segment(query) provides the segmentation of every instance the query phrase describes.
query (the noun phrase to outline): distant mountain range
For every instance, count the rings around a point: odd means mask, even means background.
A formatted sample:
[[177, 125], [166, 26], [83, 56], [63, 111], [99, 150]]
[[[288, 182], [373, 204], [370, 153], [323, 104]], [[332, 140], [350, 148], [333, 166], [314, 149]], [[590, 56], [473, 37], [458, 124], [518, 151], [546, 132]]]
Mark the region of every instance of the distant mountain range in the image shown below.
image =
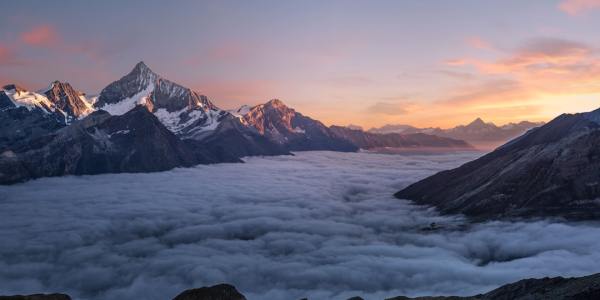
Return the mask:
[[533, 129], [484, 156], [455, 169], [441, 172], [409, 186], [396, 194], [398, 198], [413, 200], [420, 204], [434, 205], [445, 213], [461, 213], [476, 219], [487, 219], [529, 217], [561, 217], [569, 219], [599, 219], [600, 213], [600, 110], [576, 114], [563, 114], [543, 126]]
[[408, 125], [386, 125], [379, 128], [373, 128], [368, 130], [368, 132], [380, 134], [399, 133], [404, 134], [423, 133], [465, 141], [479, 148], [486, 149], [492, 149], [526, 132], [530, 129], [543, 125], [543, 122], [533, 122], [525, 121], [498, 126], [490, 122], [485, 122], [480, 118], [477, 119], [466, 125], [461, 125], [447, 129], [442, 129], [438, 127], [434, 128], [419, 128]]
[[253, 107], [245, 106], [233, 111], [222, 110], [205, 96], [162, 77], [140, 61], [129, 73], [105, 87], [97, 97], [91, 97], [73, 88], [70, 84], [56, 81], [44, 90], [33, 92], [12, 84], [4, 86], [0, 93], [0, 183], [11, 183], [39, 177], [73, 174], [94, 174], [112, 172], [141, 172], [158, 171], [204, 163], [239, 162], [241, 157], [255, 155], [281, 155], [296, 151], [316, 150], [347, 151], [392, 147], [407, 147], [412, 149], [431, 148], [452, 150], [472, 148], [467, 142], [424, 134], [407, 134], [395, 133], [380, 135], [333, 126], [329, 127], [296, 111], [277, 99]]

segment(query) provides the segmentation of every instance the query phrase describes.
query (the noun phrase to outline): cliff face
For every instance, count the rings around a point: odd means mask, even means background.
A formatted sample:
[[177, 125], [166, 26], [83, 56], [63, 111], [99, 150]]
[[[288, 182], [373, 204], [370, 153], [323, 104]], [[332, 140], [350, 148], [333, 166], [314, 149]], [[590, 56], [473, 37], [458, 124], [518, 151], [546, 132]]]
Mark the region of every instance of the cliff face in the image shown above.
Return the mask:
[[46, 97], [55, 104], [57, 108], [64, 112], [70, 119], [77, 119], [87, 115], [93, 111], [93, 109], [91, 105], [87, 103], [82, 93], [77, 91], [68, 83], [63, 83], [58, 81], [54, 81], [45, 93]]

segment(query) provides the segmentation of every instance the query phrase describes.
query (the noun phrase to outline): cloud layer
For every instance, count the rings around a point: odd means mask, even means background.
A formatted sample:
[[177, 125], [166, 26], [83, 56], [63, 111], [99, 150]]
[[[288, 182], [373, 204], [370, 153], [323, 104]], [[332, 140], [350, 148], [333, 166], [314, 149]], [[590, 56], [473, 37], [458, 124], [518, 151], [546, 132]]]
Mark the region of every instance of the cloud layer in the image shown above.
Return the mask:
[[[482, 292], [524, 277], [583, 275], [600, 271], [600, 228], [592, 224], [565, 224], [546, 221], [523, 223], [494, 222], [476, 225], [468, 225], [459, 217], [440, 217], [433, 211], [390, 197], [394, 191], [436, 171], [453, 167], [478, 155], [471, 153], [449, 155], [409, 156], [351, 153], [311, 152], [289, 157], [249, 158], [246, 164], [222, 164], [150, 174], [120, 174], [42, 179], [14, 186], [0, 187], [0, 294], [60, 291], [69, 293], [76, 299], [169, 299], [184, 289], [226, 282], [232, 283], [250, 299], [345, 299], [355, 294], [375, 300], [394, 295], [467, 294]], [[430, 232], [421, 230], [433, 222], [441, 224], [442, 230]]]

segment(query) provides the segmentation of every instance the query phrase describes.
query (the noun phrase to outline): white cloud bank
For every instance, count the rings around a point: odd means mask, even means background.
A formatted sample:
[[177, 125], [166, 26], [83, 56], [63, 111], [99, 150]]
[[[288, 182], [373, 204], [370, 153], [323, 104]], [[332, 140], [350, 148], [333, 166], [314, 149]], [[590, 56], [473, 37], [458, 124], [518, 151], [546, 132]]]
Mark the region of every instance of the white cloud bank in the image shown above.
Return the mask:
[[[372, 300], [399, 295], [474, 294], [526, 277], [571, 276], [600, 272], [600, 226], [592, 224], [565, 224], [543, 221], [524, 223], [495, 222], [468, 226], [460, 217], [439, 217], [435, 212], [392, 198], [393, 192], [420, 178], [472, 159], [475, 154], [408, 156], [350, 153], [309, 152], [290, 157], [250, 158], [246, 164], [222, 164], [150, 174], [130, 174], [51, 178], [0, 188], [0, 294], [47, 292], [67, 292], [76, 299], [170, 299], [185, 289], [225, 282], [232, 283], [251, 300], [290, 299], [345, 299], [356, 294]], [[446, 229], [432, 232], [421, 231], [433, 221]]]

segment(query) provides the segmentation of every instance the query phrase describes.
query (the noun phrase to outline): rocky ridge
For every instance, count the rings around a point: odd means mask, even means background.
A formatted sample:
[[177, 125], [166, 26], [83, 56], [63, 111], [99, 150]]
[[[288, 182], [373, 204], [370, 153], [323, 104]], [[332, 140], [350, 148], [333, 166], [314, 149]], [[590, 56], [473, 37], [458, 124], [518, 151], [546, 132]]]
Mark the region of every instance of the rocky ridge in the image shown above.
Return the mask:
[[531, 130], [524, 135], [507, 143], [486, 155], [452, 170], [443, 171], [411, 185], [396, 193], [396, 197], [415, 201], [416, 203], [436, 206], [442, 213], [461, 213], [478, 220], [530, 217], [558, 217], [577, 220], [600, 218], [600, 173], [596, 170], [600, 169], [600, 109], [592, 112], [575, 114], [563, 114], [541, 127]]

